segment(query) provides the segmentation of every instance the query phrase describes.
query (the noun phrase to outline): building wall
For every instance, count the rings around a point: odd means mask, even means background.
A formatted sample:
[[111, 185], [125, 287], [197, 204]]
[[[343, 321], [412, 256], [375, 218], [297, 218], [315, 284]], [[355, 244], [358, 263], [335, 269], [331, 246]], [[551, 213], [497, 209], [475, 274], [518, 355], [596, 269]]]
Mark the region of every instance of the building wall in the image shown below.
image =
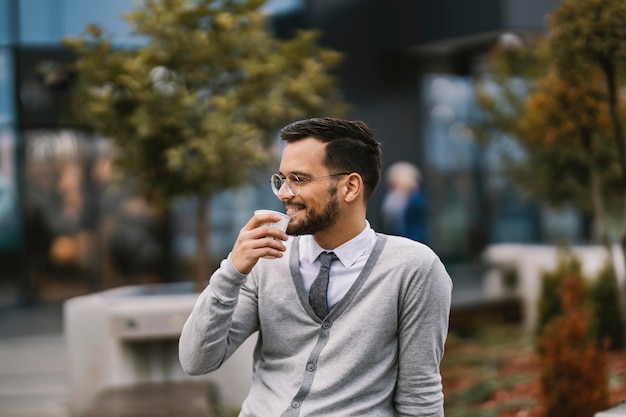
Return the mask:
[[[559, 0], [482, 0], [469, 2], [464, 0], [401, 0], [390, 2], [379, 0], [348, 1], [317, 0], [309, 2], [306, 27], [317, 28], [323, 32], [322, 40], [326, 45], [345, 53], [346, 60], [338, 73], [343, 91], [353, 107], [349, 117], [363, 119], [374, 128], [383, 144], [385, 169], [396, 161], [406, 160], [423, 168], [430, 204], [431, 245], [449, 262], [472, 262], [478, 259], [483, 246], [490, 241], [534, 241], [551, 238], [543, 224], [549, 213], [539, 204], [525, 202], [506, 181], [490, 149], [483, 149], [475, 143], [464, 141], [441, 129], [445, 126], [460, 131], [477, 118], [477, 107], [471, 95], [472, 81], [484, 53], [497, 42], [502, 34], [511, 31], [522, 34], [546, 32], [546, 14], [559, 5]], [[432, 111], [435, 105], [430, 87], [433, 82], [455, 86], [449, 90], [461, 95], [453, 100], [463, 111], [452, 120], [440, 123], [433, 118]], [[371, 223], [379, 228], [380, 203], [385, 191], [384, 183], [375, 195], [368, 211]], [[438, 161], [433, 146], [435, 142], [448, 144], [443, 154], [444, 162]], [[571, 230], [578, 230], [575, 216], [568, 224]]]
[[[541, 208], [526, 205], [513, 193], [505, 193], [497, 169], [491, 169], [488, 156], [475, 146], [445, 135], [432, 115], [433, 107], [444, 104], [436, 102], [431, 90], [434, 83], [471, 87], [471, 77], [483, 53], [504, 31], [539, 32], [545, 30], [545, 14], [559, 5], [559, 0], [394, 0], [272, 0], [267, 6], [274, 14], [274, 27], [281, 36], [287, 36], [298, 28], [316, 28], [322, 32], [321, 43], [344, 53], [345, 61], [336, 74], [346, 98], [352, 107], [347, 117], [364, 120], [373, 127], [383, 145], [384, 169], [400, 159], [421, 166], [426, 177], [426, 189], [431, 203], [429, 223], [432, 239], [430, 243], [447, 262], [474, 262], [485, 242], [508, 238], [529, 241], [542, 239]], [[8, 0], [0, 3], [0, 226], [13, 233], [5, 233], [0, 241], [0, 258], [22, 260], [16, 267], [21, 274], [34, 246], [23, 240], [30, 230], [21, 229], [27, 198], [35, 188], [29, 173], [41, 174], [42, 164], [34, 163], [28, 152], [40, 143], [73, 143], [75, 159], [70, 162], [83, 164], [83, 174], [91, 171], [107, 153], [99, 138], [85, 138], [65, 124], [62, 117], [67, 84], [61, 75], [59, 83], [44, 82], [40, 67], [55, 65], [62, 71], [71, 56], [58, 45], [65, 36], [78, 36], [88, 23], [99, 23], [114, 35], [114, 43], [120, 46], [139, 46], [143, 40], [133, 37], [121, 14], [131, 9], [132, 0], [110, 0], [103, 2], [76, 0]], [[266, 189], [227, 193], [216, 200], [213, 216], [222, 227], [211, 234], [216, 257], [224, 256], [244, 219], [255, 205], [271, 206]], [[187, 260], [193, 255], [193, 226], [188, 222], [194, 204], [185, 202], [174, 216], [174, 231], [166, 245]], [[383, 183], [370, 202], [369, 220], [376, 229], [380, 226], [380, 204], [386, 188]], [[88, 271], [91, 278], [87, 290], [103, 286], [103, 277]], [[441, 163], [436, 155], [437, 145], [447, 141], [449, 149]], [[458, 96], [460, 108], [472, 108], [470, 96]], [[95, 180], [81, 185], [88, 195], [97, 188]], [[472, 117], [467, 114], [450, 124], [458, 127]], [[62, 169], [56, 168], [49, 178], [63, 178]], [[232, 214], [233, 201], [241, 209]], [[12, 253], [23, 247], [21, 258]], [[58, 138], [74, 138], [64, 142]]]

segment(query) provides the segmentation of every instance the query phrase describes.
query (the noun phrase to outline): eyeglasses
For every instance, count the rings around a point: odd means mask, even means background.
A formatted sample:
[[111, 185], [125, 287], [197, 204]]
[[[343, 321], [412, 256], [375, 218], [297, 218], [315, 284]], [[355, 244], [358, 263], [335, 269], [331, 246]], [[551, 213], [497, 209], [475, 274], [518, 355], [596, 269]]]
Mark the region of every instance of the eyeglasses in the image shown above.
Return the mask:
[[294, 174], [290, 174], [283, 178], [280, 174], [273, 174], [270, 179], [270, 183], [274, 194], [278, 195], [279, 191], [284, 183], [286, 182], [288, 191], [292, 196], [297, 196], [300, 191], [300, 184], [304, 182], [310, 182], [314, 180], [342, 175], [347, 175], [351, 172], [341, 172], [343, 173], [338, 173], [322, 176], [305, 178], [301, 178]]

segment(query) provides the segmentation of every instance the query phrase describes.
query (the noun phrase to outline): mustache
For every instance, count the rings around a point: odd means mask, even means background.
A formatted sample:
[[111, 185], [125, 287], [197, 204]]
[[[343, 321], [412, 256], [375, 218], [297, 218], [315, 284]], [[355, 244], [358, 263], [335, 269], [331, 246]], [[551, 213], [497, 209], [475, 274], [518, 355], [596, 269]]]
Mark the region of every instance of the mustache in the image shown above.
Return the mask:
[[292, 202], [288, 204], [284, 204], [284, 208], [287, 209], [305, 209], [306, 207], [306, 205], [302, 203], [294, 203]]

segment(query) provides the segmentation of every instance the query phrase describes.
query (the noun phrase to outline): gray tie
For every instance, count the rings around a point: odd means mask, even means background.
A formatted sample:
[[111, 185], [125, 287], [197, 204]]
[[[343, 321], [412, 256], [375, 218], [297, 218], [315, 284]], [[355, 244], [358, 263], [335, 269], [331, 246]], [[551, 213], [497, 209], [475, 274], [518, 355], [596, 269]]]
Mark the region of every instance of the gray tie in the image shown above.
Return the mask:
[[327, 296], [327, 291], [329, 279], [329, 272], [331, 263], [339, 258], [332, 252], [324, 252], [320, 254], [321, 266], [318, 275], [312, 285], [309, 292], [309, 302], [315, 312], [319, 318], [324, 319], [328, 313]]

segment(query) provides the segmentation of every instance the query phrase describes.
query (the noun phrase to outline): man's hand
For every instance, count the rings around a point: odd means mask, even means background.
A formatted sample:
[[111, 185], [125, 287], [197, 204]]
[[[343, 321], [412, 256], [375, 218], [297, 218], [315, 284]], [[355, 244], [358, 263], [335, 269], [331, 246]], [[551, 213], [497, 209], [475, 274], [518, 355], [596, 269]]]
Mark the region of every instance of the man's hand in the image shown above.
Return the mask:
[[231, 260], [238, 271], [243, 274], [248, 274], [261, 257], [266, 256], [277, 257], [282, 257], [286, 248], [282, 242], [287, 240], [288, 236], [280, 230], [272, 226], [267, 225], [261, 226], [263, 223], [272, 222], [276, 222], [280, 220], [280, 216], [270, 213], [259, 213], [252, 217], [250, 220], [240, 231], [231, 253]]

